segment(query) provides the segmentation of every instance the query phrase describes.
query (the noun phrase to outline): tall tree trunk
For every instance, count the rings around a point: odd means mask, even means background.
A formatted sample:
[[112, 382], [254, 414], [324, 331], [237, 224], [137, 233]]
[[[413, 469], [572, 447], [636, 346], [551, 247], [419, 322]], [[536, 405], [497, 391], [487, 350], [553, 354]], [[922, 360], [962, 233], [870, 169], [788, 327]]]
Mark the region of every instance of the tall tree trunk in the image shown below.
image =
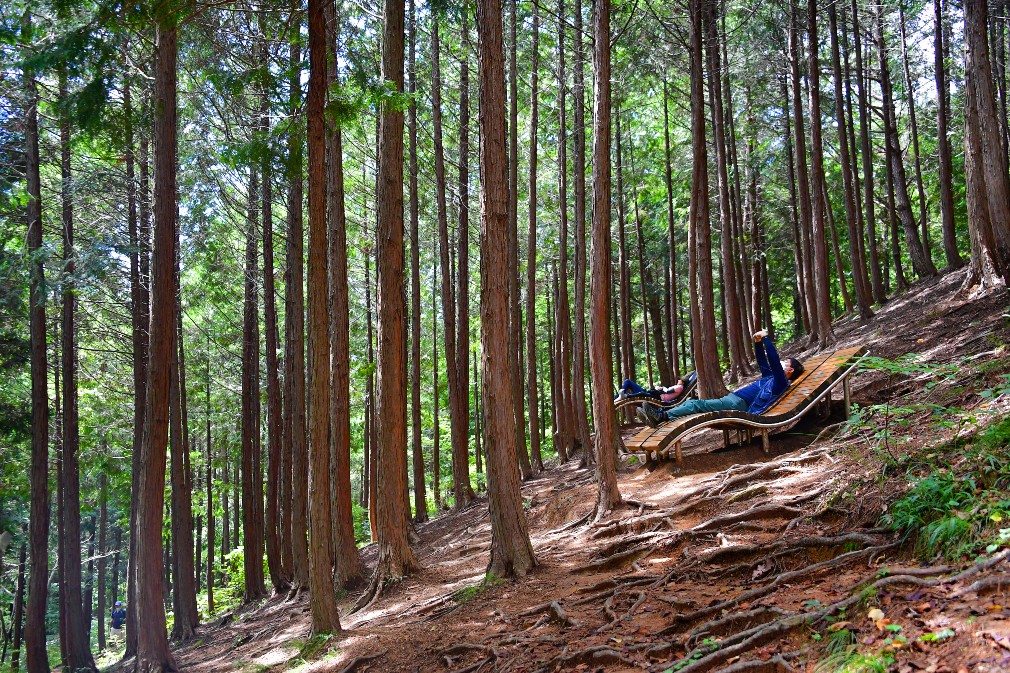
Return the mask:
[[539, 112], [538, 89], [539, 61], [539, 7], [533, 6], [530, 104], [528, 206], [527, 253], [526, 268], [526, 321], [525, 328], [527, 404], [529, 416], [530, 453], [533, 472], [542, 472], [544, 468], [541, 454], [536, 366], [537, 359], [536, 324], [537, 212], [538, 116]]
[[[76, 297], [73, 280], [76, 267], [74, 247], [74, 233], [70, 144], [71, 140], [69, 109], [60, 112], [61, 188], [64, 279], [62, 286], [61, 360], [63, 391], [62, 399], [63, 477], [62, 499], [63, 503], [61, 560], [63, 564], [63, 577], [60, 588], [61, 599], [66, 609], [66, 664], [74, 671], [81, 669], [97, 671], [88, 644], [88, 628], [84, 618], [82, 592], [80, 509], [79, 426], [77, 381]], [[59, 93], [62, 101], [68, 98], [66, 68], [59, 67]]]
[[12, 615], [12, 636], [11, 641], [12, 645], [11, 654], [10, 673], [18, 673], [20, 668], [21, 651], [24, 633], [25, 591], [25, 580], [28, 543], [23, 541], [20, 547], [16, 585]]
[[469, 479], [469, 463], [467, 447], [467, 432], [468, 418], [460, 415], [462, 409], [459, 403], [461, 396], [466, 394], [466, 386], [460, 386], [461, 378], [457, 373], [456, 312], [450, 268], [450, 246], [448, 232], [446, 196], [446, 183], [442, 137], [441, 98], [441, 79], [439, 49], [439, 35], [437, 18], [433, 17], [432, 28], [432, 113], [434, 140], [440, 270], [441, 276], [441, 293], [446, 369], [449, 393], [450, 426], [455, 504], [457, 509], [466, 506], [474, 498]]
[[[936, 270], [920, 238], [918, 227], [912, 212], [908, 192], [907, 181], [897, 129], [892, 89], [889, 70], [887, 49], [883, 33], [883, 8], [878, 10], [876, 25], [876, 35], [880, 64], [883, 101], [884, 133], [887, 153], [890, 159], [890, 169], [895, 196], [895, 212], [903, 228], [907, 247], [914, 271], [920, 279], [936, 275]], [[899, 263], [896, 258], [895, 265]]]
[[825, 184], [821, 127], [819, 68], [817, 28], [817, 0], [808, 0], [808, 70], [810, 78], [809, 95], [811, 151], [810, 188], [812, 199], [812, 243], [817, 331], [819, 346], [824, 348], [834, 343], [830, 297], [830, 270], [828, 265], [827, 236], [825, 225], [825, 217], [828, 204], [822, 196], [825, 192]]
[[153, 246], [151, 268], [151, 309], [148, 384], [139, 485], [135, 497], [141, 499], [136, 528], [131, 532], [137, 536], [137, 558], [131, 569], [135, 573], [136, 601], [130, 608], [137, 613], [138, 646], [135, 670], [139, 673], [177, 670], [168, 645], [164, 605], [162, 598], [162, 527], [168, 434], [170, 379], [176, 332], [176, 310], [175, 251], [178, 213], [177, 166], [177, 61], [178, 45], [175, 18], [165, 3], [157, 3], [155, 10], [157, 24], [154, 87], [154, 138], [155, 172]]
[[[623, 163], [621, 117], [619, 100], [613, 103], [616, 128], [616, 169], [618, 224], [620, 316], [621, 330], [621, 346], [623, 361], [621, 379], [636, 379], [634, 352], [632, 346], [630, 268], [628, 259], [623, 179]], [[634, 418], [629, 408], [626, 412], [626, 418], [629, 422]]]
[[799, 204], [797, 178], [794, 163], [794, 157], [792, 133], [792, 127], [790, 119], [790, 103], [789, 88], [785, 75], [781, 81], [783, 100], [783, 112], [785, 145], [784, 152], [786, 156], [790, 198], [790, 211], [791, 233], [795, 273], [795, 285], [794, 289], [796, 314], [794, 317], [795, 333], [799, 334], [802, 329], [810, 330], [810, 318], [801, 295], [805, 286], [805, 266], [803, 261], [802, 238], [800, 231], [798, 206]]
[[710, 226], [708, 202], [708, 166], [705, 113], [703, 36], [705, 32], [703, 0], [689, 0], [690, 32], [691, 125], [693, 170], [689, 220], [689, 237], [688, 246], [691, 305], [691, 316], [693, 359], [698, 373], [699, 396], [703, 398], [722, 397], [726, 392], [721, 376], [716, 339]]
[[213, 614], [214, 610], [214, 571], [215, 531], [215, 514], [213, 494], [213, 457], [211, 435], [210, 408], [210, 353], [208, 348], [208, 357], [206, 377], [205, 398], [206, 408], [205, 415], [206, 471], [207, 535], [207, 562], [206, 573], [207, 611], [208, 615]]
[[508, 256], [509, 222], [506, 165], [504, 61], [500, 0], [481, 0], [477, 3], [478, 61], [481, 114], [479, 120], [481, 157], [480, 164], [481, 231], [481, 330], [483, 381], [482, 385], [483, 399], [487, 401], [487, 461], [490, 517], [492, 528], [491, 552], [487, 573], [499, 577], [525, 576], [536, 565], [520, 491], [512, 388], [498, 384], [509, 378], [510, 359], [507, 350], [510, 329], [509, 318]]
[[852, 12], [856, 75], [858, 88], [858, 100], [860, 127], [860, 150], [863, 174], [863, 203], [865, 211], [866, 234], [869, 241], [869, 257], [871, 289], [875, 303], [883, 304], [886, 299], [876, 232], [876, 221], [874, 201], [874, 183], [873, 158], [870, 137], [870, 112], [868, 87], [863, 59], [863, 50], [861, 44], [861, 30], [858, 18], [858, 8], [856, 0], [851, 1]]
[[436, 513], [440, 510], [442, 504], [441, 495], [440, 432], [439, 418], [440, 394], [438, 363], [438, 338], [436, 298], [438, 294], [436, 284], [436, 280], [438, 276], [438, 259], [433, 255], [434, 267], [432, 277], [432, 388], [433, 409], [432, 414], [432, 487], [434, 495]]
[[259, 463], [260, 418], [261, 402], [260, 388], [259, 313], [257, 279], [259, 275], [258, 244], [259, 240], [260, 191], [258, 166], [254, 165], [250, 169], [248, 189], [248, 208], [245, 258], [243, 323], [241, 428], [242, 498], [242, 521], [245, 543], [243, 555], [244, 579], [244, 602], [256, 601], [265, 593], [263, 573], [263, 550], [260, 538], [262, 525], [258, 518], [258, 504], [262, 504], [262, 494], [257, 488], [256, 467]]
[[[559, 227], [558, 251], [559, 259], [559, 291], [557, 303], [558, 315], [556, 324], [560, 345], [556, 368], [559, 387], [558, 396], [559, 405], [557, 441], [563, 448], [564, 455], [569, 457], [574, 449], [574, 436], [572, 422], [574, 414], [573, 410], [571, 378], [571, 320], [568, 290], [568, 203], [567, 180], [567, 106], [566, 102], [567, 86], [565, 63], [566, 21], [564, 11], [564, 0], [558, 1], [558, 165]], [[485, 381], [488, 376], [485, 369]]]
[[[469, 39], [468, 12], [464, 12], [460, 26], [461, 40], [461, 58], [459, 66], [459, 119], [458, 170], [457, 241], [458, 276], [456, 305], [457, 315], [456, 323], [457, 333], [456, 344], [457, 362], [456, 371], [461, 380], [459, 387], [461, 394], [458, 401], [462, 418], [468, 419], [469, 408], [468, 380], [470, 348], [469, 267], [469, 126], [470, 114], [469, 91]], [[470, 488], [468, 451], [464, 451], [466, 471], [465, 487]], [[464, 450], [467, 444], [468, 421], [464, 421]], [[479, 457], [476, 463], [478, 473], [481, 465]], [[474, 387], [475, 400], [479, 393], [479, 389]]]
[[[331, 532], [333, 552], [334, 580], [338, 587], [361, 575], [363, 570], [355, 542], [351, 486], [350, 365], [348, 276], [342, 131], [339, 125], [329, 119], [326, 130], [327, 178], [327, 241], [328, 245], [327, 286], [328, 335], [330, 356], [328, 384], [330, 389], [328, 413], [329, 417]], [[326, 40], [328, 53], [326, 78], [328, 90], [338, 83], [336, 46], [338, 42], [337, 29], [339, 18], [334, 0], [325, 0]]]
[[370, 268], [371, 251], [365, 253], [366, 324], [367, 342], [367, 359], [369, 366], [369, 373], [366, 380], [364, 441], [364, 456], [363, 499], [362, 506], [367, 508], [369, 518], [371, 538], [374, 542], [377, 536], [375, 516], [375, 468], [376, 470], [374, 432], [374, 377], [372, 373], [374, 366], [373, 327], [373, 317], [371, 296], [372, 276]]
[[[381, 107], [377, 182], [378, 236], [378, 260], [377, 306], [378, 318], [378, 394], [376, 418], [383, 420], [377, 427], [375, 491], [383, 495], [376, 499], [377, 559], [371, 587], [363, 599], [380, 592], [386, 578], [406, 575], [418, 566], [407, 541], [408, 511], [404, 511], [407, 484], [405, 479], [406, 413], [406, 398], [403, 270], [403, 112], [389, 102]], [[397, 92], [403, 92], [404, 76], [404, 6], [402, 0], [386, 0], [384, 4], [384, 35], [382, 43], [382, 80], [392, 84]]]
[[909, 119], [909, 131], [911, 136], [913, 152], [915, 175], [919, 209], [919, 222], [924, 253], [927, 259], [931, 259], [931, 247], [928, 226], [927, 211], [925, 190], [923, 181], [917, 119], [915, 104], [915, 88], [911, 75], [909, 63], [905, 24], [905, 18], [903, 9], [899, 3], [899, 26], [901, 38], [903, 71], [905, 80]]
[[633, 133], [629, 119], [628, 126], [628, 154], [632, 181], [635, 185], [632, 190], [632, 200], [634, 212], [638, 262], [640, 303], [642, 308], [643, 330], [644, 358], [646, 366], [647, 380], [650, 386], [654, 386], [654, 381], [649, 330], [649, 315], [647, 311], [647, 297], [645, 275], [645, 249], [638, 195], [639, 190], [637, 182], [634, 160], [634, 148]]
[[725, 319], [729, 326], [728, 333], [730, 349], [730, 381], [734, 382], [750, 373], [749, 360], [750, 354], [742, 333], [738, 326], [745, 322], [742, 307], [742, 295], [738, 294], [738, 282], [734, 251], [732, 198], [729, 180], [727, 151], [728, 143], [725, 125], [726, 116], [723, 106], [722, 65], [720, 57], [720, 40], [715, 2], [709, 2], [708, 6], [706, 50], [709, 69], [708, 85], [710, 106], [713, 122], [713, 139], [716, 157], [717, 180], [719, 193], [720, 219], [721, 266], [724, 278], [722, 293], [725, 304]]
[[611, 65], [610, 26], [610, 0], [596, 0], [593, 16], [594, 47], [593, 178], [593, 195], [591, 251], [590, 351], [593, 415], [596, 429], [595, 440], [597, 487], [596, 517], [600, 518], [622, 502], [616, 475], [616, 447], [613, 440], [617, 432], [613, 402], [610, 396], [614, 378], [610, 339], [611, 279], [612, 274], [610, 217], [611, 213], [610, 126], [611, 95], [610, 82]]
[[[410, 105], [408, 117], [409, 157], [409, 173], [408, 178], [410, 206], [411, 274], [411, 413], [414, 496], [414, 521], [419, 522], [427, 521], [426, 486], [424, 475], [424, 462], [422, 442], [420, 369], [421, 349], [420, 268], [417, 138], [417, 102]], [[416, 94], [416, 17], [414, 0], [409, 0], [409, 23], [408, 34], [410, 45], [408, 61], [408, 90], [412, 97]]]
[[[271, 583], [276, 593], [284, 592], [289, 586], [289, 569], [284, 566], [281, 548], [281, 504], [279, 483], [282, 472], [282, 431], [283, 421], [278, 358], [277, 352], [279, 339], [277, 321], [274, 260], [272, 189], [272, 156], [268, 155], [261, 160], [262, 184], [262, 199], [263, 285], [267, 399], [267, 466], [266, 503], [264, 512], [266, 556]], [[260, 114], [259, 129], [265, 138], [270, 136], [269, 84], [268, 80], [262, 83], [260, 93]], [[260, 63], [268, 64], [270, 56], [264, 29], [260, 58]], [[261, 14], [261, 27], [265, 21]]]
[[175, 323], [176, 341], [171, 364], [169, 393], [170, 469], [172, 496], [170, 500], [172, 557], [172, 575], [174, 582], [172, 589], [173, 629], [172, 636], [174, 640], [185, 641], [192, 637], [199, 618], [197, 610], [193, 550], [192, 509], [191, 493], [187, 467], [188, 447], [184, 430], [186, 421], [183, 410], [183, 400], [184, 392], [181, 308], [179, 303], [181, 299], [178, 282], [180, 274], [178, 237], [175, 242], [176, 310]]
[[306, 105], [308, 161], [308, 204], [309, 220], [308, 267], [308, 369], [309, 517], [310, 536], [309, 571], [311, 630], [313, 634], [337, 632], [341, 629], [335, 598], [330, 497], [331, 462], [330, 457], [330, 351], [327, 297], [328, 263], [326, 133], [324, 115], [327, 84], [326, 0], [308, 0], [308, 13], [310, 77]]
[[595, 455], [591, 450], [585, 387], [586, 354], [586, 220], [585, 99], [582, 0], [574, 0], [573, 123], [573, 168], [575, 175], [574, 191], [575, 243], [574, 250], [575, 282], [572, 366], [572, 396], [573, 430], [584, 449], [584, 457], [591, 458]]
[[107, 591], [106, 586], [106, 572], [107, 564], [106, 560], [108, 509], [107, 507], [108, 493], [107, 474], [103, 471], [99, 477], [98, 561], [97, 566], [97, 598], [98, 632], [97, 643], [100, 651], [106, 649], [106, 627], [105, 620]]
[[943, 13], [941, 0], [933, 0], [935, 21], [934, 34], [934, 73], [937, 95], [937, 130], [938, 176], [940, 196], [940, 206], [944, 252], [948, 268], [953, 269], [960, 268], [964, 263], [958, 249], [954, 217], [954, 201], [952, 183], [952, 163], [950, 142], [948, 134], [949, 106], [949, 91], [945, 58], [946, 49], [944, 42]]
[[[128, 226], [131, 246], [130, 261], [131, 266], [130, 275], [133, 360], [134, 408], [131, 466], [131, 493], [136, 494], [139, 483], [141, 448], [145, 410], [149, 307], [149, 218], [147, 140], [146, 134], [141, 146], [140, 169], [141, 176], [140, 193], [140, 230], [138, 234], [137, 189], [135, 177], [134, 116], [132, 102], [131, 78], [124, 77], [123, 89], [124, 138], [127, 180]], [[127, 617], [127, 657], [136, 653], [136, 611], [130, 610]], [[131, 528], [135, 525], [140, 498], [131, 496], [130, 507]], [[132, 604], [135, 591], [134, 574], [129, 572], [128, 585], [128, 604]], [[135, 560], [136, 535], [130, 535], [130, 564]]]
[[[678, 364], [679, 357], [677, 341], [679, 309], [678, 304], [678, 278], [676, 258], [677, 258], [673, 196], [668, 92], [667, 80], [664, 75], [663, 103], [664, 115], [665, 181], [667, 202], [667, 218], [669, 254], [669, 271], [670, 299], [667, 303], [670, 314], [668, 333], [670, 347], [669, 351], [671, 360], [672, 378], [679, 379]], [[609, 117], [606, 124], [609, 130]], [[614, 361], [619, 364], [619, 357]]]
[[[843, 196], [849, 242], [849, 250], [855, 295], [861, 318], [866, 320], [872, 317], [872, 297], [869, 279], [859, 246], [860, 236], [858, 225], [858, 212], [855, 199], [854, 175], [851, 166], [848, 118], [845, 109], [842, 85], [843, 79], [838, 37], [836, 4], [832, 2], [828, 6], [834, 87], [839, 143], [839, 154], [843, 180]], [[844, 277], [840, 277], [840, 281], [844, 283]]]
[[522, 478], [526, 479], [533, 475], [528, 451], [523, 401], [523, 373], [521, 365], [522, 317], [519, 288], [518, 234], [518, 96], [516, 54], [517, 49], [516, 30], [516, 0], [510, 0], [509, 26], [511, 34], [509, 56], [509, 123], [508, 127], [509, 193], [508, 265], [509, 281], [509, 366], [515, 424], [516, 446]]
[[[994, 94], [992, 72], [986, 35], [987, 0], [965, 0], [965, 64], [966, 84], [974, 90], [974, 113], [966, 119], [966, 124], [972, 124], [982, 148], [996, 148], [1000, 142], [1000, 129]], [[1010, 282], [1010, 175], [1005, 154], [988, 151], [981, 166], [985, 189], [983, 193], [988, 204], [992, 235], [983, 239], [997, 271], [1005, 281]]]
[[[296, 592], [306, 587], [309, 580], [307, 536], [307, 493], [308, 473], [306, 435], [305, 389], [305, 309], [303, 283], [304, 273], [303, 187], [302, 176], [303, 138], [300, 124], [293, 124], [289, 138], [288, 155], [288, 227], [286, 253], [285, 296], [285, 393], [283, 397], [285, 428], [285, 441], [284, 452], [289, 456], [290, 476], [284, 474], [282, 484], [282, 499], [285, 491], [290, 497], [290, 537], [292, 586]], [[292, 69], [289, 82], [289, 109], [296, 121], [301, 109], [301, 54], [299, 42], [295, 40], [290, 43], [290, 58]], [[299, 17], [299, 5], [293, 5], [292, 14]], [[282, 531], [287, 518], [286, 514], [282, 519]], [[282, 538], [282, 550], [287, 546]], [[300, 17], [295, 22], [300, 25]]]
[[799, 69], [800, 56], [798, 15], [799, 11], [795, 1], [790, 1], [790, 18], [789, 43], [794, 134], [795, 166], [799, 206], [800, 260], [803, 265], [803, 283], [798, 289], [808, 317], [808, 333], [812, 342], [817, 342], [820, 323], [818, 319], [814, 273], [814, 263], [812, 243], [812, 205], [811, 196], [814, 192], [809, 182], [810, 173], [807, 168], [806, 145], [803, 117], [802, 98], [802, 82]]

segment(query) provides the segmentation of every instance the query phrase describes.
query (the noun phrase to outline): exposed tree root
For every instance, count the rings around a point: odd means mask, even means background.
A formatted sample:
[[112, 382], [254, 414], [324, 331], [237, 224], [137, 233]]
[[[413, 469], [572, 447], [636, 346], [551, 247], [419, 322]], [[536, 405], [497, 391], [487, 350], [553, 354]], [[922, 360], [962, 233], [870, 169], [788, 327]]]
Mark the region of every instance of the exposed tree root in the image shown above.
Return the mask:
[[586, 664], [591, 667], [606, 664], [616, 664], [620, 663], [631, 666], [637, 665], [634, 661], [615, 649], [608, 646], [594, 646], [571, 653], [558, 655], [549, 661], [545, 666], [538, 670], [545, 673], [563, 667], [574, 667], [580, 664]]
[[791, 518], [802, 512], [800, 509], [783, 505], [769, 504], [754, 507], [740, 513], [717, 516], [690, 529], [693, 533], [714, 529], [729, 524], [747, 520], [781, 518]]
[[737, 673], [743, 671], [757, 672], [766, 671], [769, 673], [778, 673], [784, 671], [790, 673], [797, 670], [788, 663], [786, 657], [789, 655], [776, 655], [766, 660], [751, 660], [739, 661], [729, 666], [718, 669], [715, 673]]
[[795, 613], [774, 607], [766, 607], [762, 606], [751, 610], [731, 613], [726, 616], [706, 622], [692, 630], [685, 636], [684, 643], [686, 647], [693, 647], [698, 639], [715, 635], [722, 635], [731, 629], [745, 624], [766, 623], [776, 617], [786, 617]]
[[[870, 554], [877, 551], [895, 547], [897, 543], [860, 550], [843, 554], [830, 560], [814, 564], [797, 570], [785, 572], [778, 575], [765, 585], [744, 592], [735, 598], [720, 602], [687, 614], [678, 615], [674, 618], [678, 623], [691, 622], [707, 618], [744, 602], [748, 602], [770, 594], [783, 584], [802, 576], [845, 563], [861, 556]], [[678, 624], [676, 623], [658, 633], [667, 634], [679, 629]]]
[[1010, 576], [1003, 574], [994, 576], [986, 577], [979, 580], [970, 585], [952, 593], [950, 597], [959, 597], [971, 593], [980, 593], [992, 587], [996, 587], [996, 592], [1001, 592], [1010, 587]]
[[338, 673], [351, 673], [356, 670], [360, 666], [376, 659], [383, 657], [387, 652], [387, 650], [383, 650], [372, 654], [359, 656], [350, 661], [347, 665], [340, 669]]
[[775, 552], [782, 552], [791, 553], [798, 550], [813, 547], [828, 547], [839, 546], [851, 543], [860, 543], [864, 545], [870, 545], [879, 542], [869, 535], [863, 533], [853, 532], [838, 536], [830, 537], [818, 536], [786, 541], [782, 540], [771, 543], [752, 545], [737, 545], [719, 548], [706, 552], [701, 552], [698, 556], [699, 560], [709, 563], [726, 559], [761, 553], [779, 555]]

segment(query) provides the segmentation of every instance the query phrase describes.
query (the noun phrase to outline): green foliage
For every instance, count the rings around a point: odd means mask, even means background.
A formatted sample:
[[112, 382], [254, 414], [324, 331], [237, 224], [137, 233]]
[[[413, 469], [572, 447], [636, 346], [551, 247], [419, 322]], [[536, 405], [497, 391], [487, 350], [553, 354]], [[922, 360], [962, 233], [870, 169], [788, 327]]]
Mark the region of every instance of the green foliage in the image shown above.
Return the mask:
[[459, 604], [463, 604], [468, 602], [479, 596], [487, 590], [494, 587], [504, 584], [504, 580], [489, 572], [480, 583], [459, 589], [452, 594], [452, 599]]
[[1010, 482], [1010, 461], [1003, 450], [1010, 427], [1010, 421], [1003, 421], [984, 432], [958, 471], [936, 466], [926, 474], [914, 478], [908, 491], [891, 506], [881, 523], [916, 541], [916, 550], [923, 557], [942, 556], [954, 561], [974, 555], [998, 535], [999, 525], [1010, 517], [1010, 500], [1005, 492]]

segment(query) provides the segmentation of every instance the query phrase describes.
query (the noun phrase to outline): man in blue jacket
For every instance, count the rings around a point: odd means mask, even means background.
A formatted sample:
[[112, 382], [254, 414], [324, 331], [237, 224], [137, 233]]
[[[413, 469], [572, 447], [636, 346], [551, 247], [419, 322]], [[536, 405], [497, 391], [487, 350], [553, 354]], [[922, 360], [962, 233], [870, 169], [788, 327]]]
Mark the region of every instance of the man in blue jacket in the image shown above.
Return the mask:
[[644, 403], [638, 410], [638, 417], [652, 427], [669, 420], [699, 413], [728, 410], [737, 410], [759, 415], [769, 408], [788, 387], [790, 382], [800, 375], [804, 370], [802, 364], [794, 358], [789, 358], [784, 365], [780, 360], [773, 343], [767, 336], [767, 331], [763, 330], [754, 334], [755, 348], [755, 355], [762, 374], [760, 379], [718, 399], [700, 400], [690, 400], [673, 409], [667, 410], [654, 410]]

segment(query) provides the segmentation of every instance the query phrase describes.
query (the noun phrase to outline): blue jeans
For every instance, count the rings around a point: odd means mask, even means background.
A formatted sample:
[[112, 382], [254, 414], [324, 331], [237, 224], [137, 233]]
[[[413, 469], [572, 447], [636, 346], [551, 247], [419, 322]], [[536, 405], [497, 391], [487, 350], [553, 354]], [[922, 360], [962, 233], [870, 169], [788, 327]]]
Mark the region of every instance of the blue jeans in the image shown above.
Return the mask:
[[630, 379], [626, 379], [622, 385], [622, 389], [627, 393], [632, 394], [641, 394], [646, 392], [646, 390], [634, 381]]
[[700, 413], [729, 410], [747, 411], [750, 406], [747, 402], [732, 392], [721, 398], [704, 400], [699, 399], [686, 401], [673, 409], [658, 412], [666, 420], [671, 420], [681, 417]]

